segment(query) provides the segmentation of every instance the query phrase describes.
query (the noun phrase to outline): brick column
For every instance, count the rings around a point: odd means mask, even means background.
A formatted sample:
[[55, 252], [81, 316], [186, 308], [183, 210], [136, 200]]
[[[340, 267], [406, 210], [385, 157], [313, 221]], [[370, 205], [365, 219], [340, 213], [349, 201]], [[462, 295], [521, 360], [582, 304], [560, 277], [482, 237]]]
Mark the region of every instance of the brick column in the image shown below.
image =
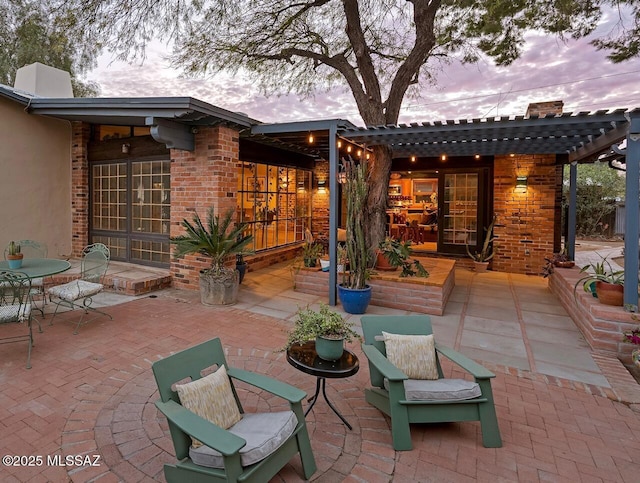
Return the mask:
[[[239, 155], [239, 140], [237, 130], [225, 127], [200, 127], [195, 136], [195, 148], [194, 152], [171, 150], [171, 223], [170, 236], [182, 235], [184, 231], [180, 224], [185, 218], [191, 221], [196, 211], [204, 222], [210, 207], [214, 206], [216, 214], [222, 214], [231, 208], [235, 210], [237, 206]], [[199, 271], [210, 267], [210, 259], [204, 256], [190, 255], [178, 260], [172, 258], [170, 269], [176, 287], [197, 290], [199, 286]]]
[[72, 157], [71, 161], [72, 167], [71, 202], [72, 228], [72, 257], [80, 257], [83, 248], [88, 244], [89, 238], [89, 176], [88, 145], [90, 137], [90, 125], [82, 122], [72, 122]]
[[[506, 156], [496, 156], [494, 163], [494, 210], [499, 219], [493, 233], [499, 238], [494, 242], [496, 255], [493, 261], [493, 268], [498, 271], [527, 274], [540, 274], [546, 256], [552, 255], [554, 248], [554, 230], [559, 212], [556, 206], [557, 200], [556, 191], [557, 175], [555, 163], [555, 155], [518, 155], [514, 157]], [[516, 188], [516, 179], [517, 175], [529, 177], [526, 191]]]

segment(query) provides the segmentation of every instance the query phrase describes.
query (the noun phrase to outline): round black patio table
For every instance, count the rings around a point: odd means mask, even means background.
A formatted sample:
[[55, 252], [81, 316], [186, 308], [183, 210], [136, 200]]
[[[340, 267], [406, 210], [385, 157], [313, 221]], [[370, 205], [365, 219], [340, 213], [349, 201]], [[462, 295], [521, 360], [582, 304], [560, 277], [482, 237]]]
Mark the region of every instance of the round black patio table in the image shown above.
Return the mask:
[[292, 345], [287, 351], [287, 359], [290, 364], [297, 369], [311, 375], [316, 376], [316, 390], [314, 395], [307, 401], [311, 403], [305, 412], [305, 417], [316, 403], [321, 389], [325, 400], [329, 406], [348, 428], [352, 430], [352, 427], [327, 398], [326, 391], [326, 378], [344, 378], [349, 377], [357, 373], [359, 369], [359, 362], [357, 356], [352, 352], [345, 348], [341, 358], [336, 361], [330, 361], [320, 358], [317, 354], [314, 340], [301, 345]]

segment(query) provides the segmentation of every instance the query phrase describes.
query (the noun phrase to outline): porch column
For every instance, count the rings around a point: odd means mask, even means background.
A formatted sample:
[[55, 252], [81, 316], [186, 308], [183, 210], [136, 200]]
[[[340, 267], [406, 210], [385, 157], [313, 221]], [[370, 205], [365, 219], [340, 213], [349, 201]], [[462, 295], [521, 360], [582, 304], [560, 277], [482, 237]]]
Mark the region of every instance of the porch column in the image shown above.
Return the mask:
[[576, 235], [577, 213], [577, 162], [570, 162], [569, 169], [570, 167], [569, 178], [570, 182], [569, 201], [568, 219], [567, 222], [568, 226], [567, 237], [565, 241], [565, 245], [569, 259], [571, 260], [575, 260], [575, 245]]
[[330, 195], [329, 216], [329, 255], [330, 259], [329, 266], [329, 306], [336, 306], [337, 276], [337, 266], [338, 262], [337, 258], [338, 198], [338, 149], [336, 144], [337, 128], [334, 122], [329, 129], [329, 191]]
[[626, 159], [626, 184], [625, 199], [626, 209], [625, 232], [625, 246], [624, 269], [625, 273], [624, 296], [624, 305], [635, 312], [638, 308], [638, 300], [639, 240], [640, 236], [639, 223], [639, 215], [640, 209], [639, 205], [640, 159], [640, 113], [631, 113], [631, 121], [627, 136]]

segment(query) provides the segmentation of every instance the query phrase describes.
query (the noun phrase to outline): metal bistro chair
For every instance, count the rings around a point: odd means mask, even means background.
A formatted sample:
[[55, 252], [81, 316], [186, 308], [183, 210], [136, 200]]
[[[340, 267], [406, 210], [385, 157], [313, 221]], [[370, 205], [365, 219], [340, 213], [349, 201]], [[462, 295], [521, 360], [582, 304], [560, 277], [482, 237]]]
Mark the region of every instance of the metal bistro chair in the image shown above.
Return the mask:
[[30, 360], [33, 343], [31, 305], [30, 301], [31, 281], [25, 273], [12, 271], [0, 271], [0, 324], [18, 323], [23, 324], [26, 329], [26, 333], [18, 335], [13, 335], [0, 338], [0, 344], [15, 342], [28, 341], [28, 346], [27, 369], [31, 368]]
[[[32, 306], [32, 309], [39, 311], [44, 319], [44, 306], [46, 303], [46, 291], [45, 282], [43, 277], [31, 278], [31, 287], [30, 298]], [[48, 250], [46, 243], [25, 239], [27, 240], [18, 240], [15, 243], [20, 245], [24, 258], [47, 258]], [[39, 295], [42, 299], [42, 307], [37, 307], [34, 300], [34, 295]], [[7, 246], [4, 251], [4, 257], [6, 261], [9, 248]], [[41, 327], [39, 332], [42, 332]]]
[[[412, 450], [410, 423], [480, 421], [483, 446], [495, 448], [502, 446], [491, 386], [491, 378], [496, 377], [490, 371], [456, 351], [438, 344], [431, 340], [427, 343], [424, 336], [432, 335], [430, 316], [378, 316], [368, 315], [361, 318], [364, 341], [362, 348], [369, 361], [371, 388], [365, 389], [365, 400], [391, 418], [391, 428], [394, 450]], [[464, 379], [451, 379], [443, 377], [439, 356], [444, 356], [474, 377], [475, 382]], [[432, 374], [412, 374], [414, 378], [410, 378], [401, 370], [388, 360], [388, 343], [399, 362], [405, 365], [405, 371], [422, 371], [426, 365]], [[429, 355], [425, 347], [435, 352]]]
[[[305, 479], [309, 479], [317, 469], [311, 446], [302, 407], [305, 392], [288, 384], [263, 375], [228, 366], [220, 339], [216, 338], [154, 362], [152, 368], [161, 398], [155, 404], [167, 418], [177, 462], [163, 465], [165, 478], [168, 483], [219, 481], [266, 482], [279, 472], [296, 454], [300, 454]], [[271, 412], [245, 413], [235, 387], [239, 382], [238, 388], [250, 386], [281, 398], [289, 403], [289, 408]], [[202, 373], [214, 368], [216, 372], [206, 375]]]
[[[110, 257], [110, 252], [107, 246], [101, 243], [95, 243], [84, 248], [82, 253], [80, 278], [67, 283], [49, 288], [47, 292], [50, 297], [57, 297], [57, 301], [52, 301], [57, 304], [50, 325], [53, 323], [53, 319], [57, 313], [61, 304], [72, 309], [79, 308], [84, 311], [77, 324], [73, 335], [77, 334], [85, 316], [90, 311], [106, 316], [112, 320], [112, 316], [92, 306], [92, 297], [101, 292], [104, 288], [103, 281], [108, 268]], [[92, 320], [83, 321], [85, 325]]]

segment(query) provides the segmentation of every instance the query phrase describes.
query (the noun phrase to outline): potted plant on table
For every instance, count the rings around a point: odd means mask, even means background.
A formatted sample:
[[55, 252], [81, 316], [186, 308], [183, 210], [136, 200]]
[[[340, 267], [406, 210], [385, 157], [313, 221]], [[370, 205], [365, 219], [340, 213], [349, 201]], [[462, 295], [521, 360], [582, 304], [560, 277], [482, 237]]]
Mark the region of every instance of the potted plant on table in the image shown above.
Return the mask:
[[208, 210], [206, 227], [202, 222], [198, 214], [194, 214], [192, 224], [184, 218], [181, 224], [186, 229], [186, 234], [171, 238], [171, 243], [175, 244], [174, 257], [179, 258], [189, 254], [201, 254], [211, 258], [211, 268], [200, 271], [200, 282], [201, 302], [206, 305], [226, 305], [236, 303], [239, 283], [239, 272], [234, 268], [225, 268], [225, 262], [234, 255], [242, 255], [250, 253], [244, 249], [252, 241], [252, 235], [244, 235], [246, 224], [233, 224], [234, 209], [229, 209], [222, 217], [214, 214], [214, 206]]
[[469, 256], [473, 259], [476, 272], [484, 272], [488, 269], [489, 261], [495, 256], [495, 251], [493, 245], [495, 238], [493, 235], [493, 230], [497, 219], [497, 215], [494, 215], [491, 223], [487, 229], [486, 227], [486, 234], [481, 251], [475, 251], [472, 253], [468, 245], [466, 245], [466, 250]]
[[349, 263], [349, 270], [343, 273], [343, 281], [338, 286], [338, 293], [340, 301], [345, 311], [352, 314], [360, 314], [364, 313], [371, 299], [371, 288], [366, 282], [370, 275], [369, 266], [369, 252], [365, 235], [364, 215], [368, 191], [368, 172], [366, 160], [357, 164], [353, 159], [343, 160], [346, 177], [344, 188], [347, 206], [346, 213], [346, 240], [345, 244]]
[[288, 334], [288, 338], [284, 350], [288, 349], [293, 345], [301, 345], [309, 341], [315, 341], [317, 355], [326, 360], [334, 361], [339, 359], [342, 355], [345, 341], [351, 342], [355, 339], [361, 340], [361, 336], [353, 330], [353, 324], [346, 321], [339, 313], [331, 311], [328, 306], [321, 304], [318, 311], [307, 308], [298, 310], [293, 329]]
[[579, 285], [582, 285], [585, 291], [596, 295], [601, 303], [606, 305], [623, 306], [624, 290], [624, 270], [614, 270], [611, 264], [606, 257], [601, 257], [601, 261], [589, 264], [581, 268], [580, 273], [588, 272], [587, 274], [578, 280], [574, 287], [574, 295]]
[[6, 258], [10, 269], [16, 269], [21, 268], [23, 259], [23, 253], [21, 253], [21, 248], [20, 244], [13, 241], [11, 241], [7, 247], [7, 251]]

